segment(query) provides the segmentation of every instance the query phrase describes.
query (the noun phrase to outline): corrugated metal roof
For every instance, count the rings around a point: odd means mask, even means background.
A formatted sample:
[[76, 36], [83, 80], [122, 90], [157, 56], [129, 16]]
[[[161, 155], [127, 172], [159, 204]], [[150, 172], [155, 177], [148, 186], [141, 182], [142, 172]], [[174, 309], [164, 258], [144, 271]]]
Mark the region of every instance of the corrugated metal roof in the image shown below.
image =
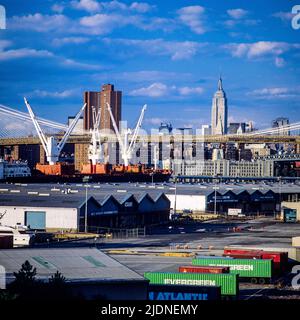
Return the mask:
[[84, 281], [91, 280], [95, 281], [112, 280], [144, 280], [142, 276], [95, 248], [51, 248], [33, 249], [28, 249], [0, 250], [0, 263], [5, 269], [9, 280], [14, 280], [13, 272], [20, 270], [22, 264], [27, 260], [37, 269], [37, 278], [48, 278], [58, 270], [68, 280], [79, 280]]

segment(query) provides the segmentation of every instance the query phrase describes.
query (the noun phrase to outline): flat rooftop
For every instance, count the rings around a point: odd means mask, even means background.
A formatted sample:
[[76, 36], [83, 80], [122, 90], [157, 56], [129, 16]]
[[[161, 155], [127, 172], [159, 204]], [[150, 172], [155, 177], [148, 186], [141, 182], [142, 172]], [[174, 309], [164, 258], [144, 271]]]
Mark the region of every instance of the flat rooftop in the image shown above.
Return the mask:
[[58, 271], [69, 281], [141, 281], [145, 279], [142, 276], [95, 248], [43, 248], [35, 249], [28, 248], [24, 249], [0, 250], [0, 263], [5, 269], [8, 283], [14, 279], [13, 273], [21, 269], [22, 264], [27, 260], [37, 269], [37, 278], [42, 279], [46, 279]]

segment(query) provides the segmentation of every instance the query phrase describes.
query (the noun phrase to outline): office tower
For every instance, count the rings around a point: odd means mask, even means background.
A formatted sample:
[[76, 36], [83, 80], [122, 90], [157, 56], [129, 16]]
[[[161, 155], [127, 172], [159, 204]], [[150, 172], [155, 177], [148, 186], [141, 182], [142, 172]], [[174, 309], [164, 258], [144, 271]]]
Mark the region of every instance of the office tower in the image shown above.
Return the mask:
[[84, 111], [83, 124], [84, 130], [89, 130], [93, 128], [93, 116], [92, 107], [95, 107], [98, 111], [100, 107], [100, 93], [98, 92], [86, 91], [88, 92], [84, 92], [84, 103], [86, 103], [86, 107]]
[[223, 89], [222, 80], [220, 76], [218, 83], [218, 89], [214, 95], [212, 105], [212, 119], [211, 117], [212, 123], [211, 122], [212, 131], [212, 135], [227, 134], [227, 123], [228, 113], [227, 98], [225, 93]]
[[87, 103], [84, 113], [84, 129], [89, 130], [93, 128], [93, 116], [92, 107], [95, 107], [97, 111], [101, 109], [101, 114], [100, 129], [109, 129], [114, 131], [110, 115], [107, 109], [107, 103], [109, 103], [116, 122], [119, 128], [119, 121], [121, 121], [121, 107], [122, 91], [114, 91], [114, 85], [108, 84], [104, 84], [100, 92], [88, 91], [84, 93], [84, 103]]
[[285, 127], [289, 125], [289, 120], [288, 118], [280, 117], [272, 121], [272, 128], [278, 128], [278, 131], [274, 132], [277, 133], [279, 135], [290, 135], [290, 129]]
[[100, 102], [101, 112], [100, 129], [109, 129], [113, 131], [114, 133], [114, 131], [110, 115], [107, 109], [107, 102], [110, 106], [117, 125], [119, 129], [119, 123], [121, 120], [121, 112], [122, 92], [120, 91], [114, 91], [114, 85], [110, 84], [106, 84], [102, 86], [102, 90], [100, 93]]

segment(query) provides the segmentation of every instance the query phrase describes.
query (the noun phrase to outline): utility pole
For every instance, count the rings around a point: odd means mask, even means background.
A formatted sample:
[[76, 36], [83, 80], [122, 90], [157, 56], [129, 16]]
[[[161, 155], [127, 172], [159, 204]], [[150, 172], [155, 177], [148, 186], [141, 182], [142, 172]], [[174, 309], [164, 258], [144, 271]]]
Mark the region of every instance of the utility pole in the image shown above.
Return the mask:
[[[278, 205], [279, 212], [281, 212], [281, 208], [282, 196], [282, 180], [280, 175], [279, 178], [279, 207]], [[275, 209], [274, 218], [275, 219], [276, 217], [276, 211]]]
[[175, 192], [174, 207], [174, 214], [176, 214], [176, 209], [177, 195], [177, 177], [175, 177]]
[[214, 215], [218, 214], [217, 213], [217, 206], [216, 208], [217, 204], [217, 191], [218, 187], [216, 185], [216, 178], [215, 176], [214, 191]]
[[86, 189], [85, 204], [85, 233], [87, 233], [88, 229], [87, 219], [88, 217], [87, 198], [88, 190], [87, 192], [88, 188], [88, 185], [86, 185]]

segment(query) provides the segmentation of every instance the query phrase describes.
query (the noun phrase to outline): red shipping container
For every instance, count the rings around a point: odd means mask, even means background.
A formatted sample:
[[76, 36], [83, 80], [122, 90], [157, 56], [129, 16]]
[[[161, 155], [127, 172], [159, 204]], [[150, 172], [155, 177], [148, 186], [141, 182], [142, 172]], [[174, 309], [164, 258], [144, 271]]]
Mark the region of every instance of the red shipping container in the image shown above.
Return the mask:
[[273, 259], [274, 271], [278, 273], [283, 272], [286, 270], [288, 262], [288, 253], [286, 252], [278, 252], [266, 251], [262, 251], [262, 258], [265, 259]]
[[261, 253], [261, 250], [257, 250], [247, 249], [224, 248], [224, 254], [228, 255], [233, 254], [242, 255], [246, 254], [251, 255], [253, 254], [256, 255]]
[[240, 259], [262, 259], [262, 252], [256, 252], [250, 253], [252, 252], [248, 252], [244, 254], [241, 253], [237, 254], [238, 253], [233, 253], [223, 254], [223, 256], [225, 256]]
[[218, 273], [216, 274], [223, 273], [229, 273], [230, 269], [229, 267], [222, 267], [198, 266], [180, 266], [179, 268], [179, 272], [182, 273]]
[[278, 252], [248, 249], [224, 248], [224, 254], [225, 256], [229, 256], [235, 258], [246, 258], [267, 259], [271, 259], [273, 260], [274, 270], [276, 273], [280, 273], [285, 271], [287, 267], [288, 263], [288, 253], [286, 252]]

